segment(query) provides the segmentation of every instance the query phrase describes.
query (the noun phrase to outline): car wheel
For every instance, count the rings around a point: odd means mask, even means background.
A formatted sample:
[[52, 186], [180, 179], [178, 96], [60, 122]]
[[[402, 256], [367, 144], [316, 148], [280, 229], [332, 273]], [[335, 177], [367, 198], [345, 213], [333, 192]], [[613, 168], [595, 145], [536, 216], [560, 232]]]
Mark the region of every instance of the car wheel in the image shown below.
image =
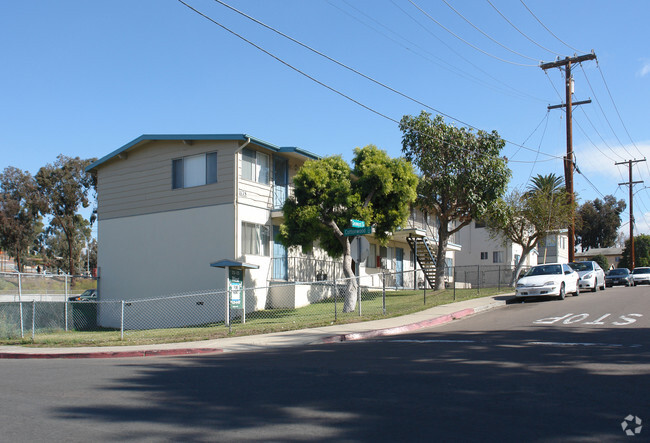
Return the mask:
[[574, 296], [579, 296], [580, 294], [580, 290], [579, 283], [576, 283], [576, 289], [574, 293]]
[[561, 284], [559, 296], [557, 297], [561, 300], [564, 300], [566, 295], [565, 290], [565, 286], [564, 282]]
[[598, 288], [597, 281], [598, 280], [595, 280], [594, 285], [594, 286], [591, 290], [591, 292], [596, 292]]

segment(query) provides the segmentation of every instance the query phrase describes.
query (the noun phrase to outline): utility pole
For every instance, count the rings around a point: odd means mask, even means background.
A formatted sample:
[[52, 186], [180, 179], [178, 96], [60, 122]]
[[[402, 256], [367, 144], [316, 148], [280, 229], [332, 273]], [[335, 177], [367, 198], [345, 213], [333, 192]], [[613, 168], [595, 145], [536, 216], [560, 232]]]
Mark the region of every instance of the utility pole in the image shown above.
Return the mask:
[[616, 162], [615, 165], [627, 164], [629, 169], [629, 181], [627, 182], [619, 183], [619, 186], [624, 185], [629, 185], [629, 197], [630, 219], [629, 223], [630, 233], [630, 268], [634, 270], [635, 264], [634, 237], [633, 232], [634, 221], [633, 208], [633, 185], [636, 184], [643, 183], [643, 181], [633, 181], [633, 175], [632, 164], [639, 162], [646, 161], [645, 157], [644, 159], [638, 160], [630, 160], [622, 162]]
[[[571, 68], [572, 64], [597, 59], [595, 54], [592, 50], [592, 53], [579, 56], [567, 57], [562, 60], [540, 64], [541, 69], [545, 70], [557, 67], [559, 68], [564, 67], [566, 72], [565, 79], [565, 91], [566, 96], [565, 103], [548, 107], [549, 110], [562, 107], [566, 108], [566, 122], [567, 154], [564, 160], [565, 184], [569, 198], [569, 202], [572, 206], [575, 201], [573, 181], [573, 171], [574, 167], [572, 143], [572, 106], [591, 103], [591, 100], [576, 102], [572, 102], [573, 79], [571, 73]], [[575, 261], [575, 212], [573, 212], [568, 230], [568, 256], [569, 262]]]

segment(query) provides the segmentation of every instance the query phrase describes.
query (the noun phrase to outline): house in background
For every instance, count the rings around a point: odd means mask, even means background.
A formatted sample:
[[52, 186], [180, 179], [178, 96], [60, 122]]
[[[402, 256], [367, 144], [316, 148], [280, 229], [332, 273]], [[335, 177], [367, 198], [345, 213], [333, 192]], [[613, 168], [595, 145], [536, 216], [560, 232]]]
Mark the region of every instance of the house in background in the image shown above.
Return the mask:
[[[257, 269], [247, 269], [244, 286], [255, 290], [245, 292], [245, 310], [250, 311], [273, 307], [297, 307], [315, 300], [312, 285], [294, 285], [291, 292], [273, 288], [282, 282], [333, 279], [342, 276], [341, 260], [332, 260], [319, 248], [306, 255], [297, 248], [287, 249], [274, 239], [283, 220], [282, 204], [293, 191], [293, 177], [305, 161], [319, 158], [314, 154], [296, 147], [279, 147], [244, 134], [218, 134], [214, 135], [143, 135], [88, 166], [87, 170], [96, 176], [98, 199], [98, 290], [101, 301], [131, 300], [129, 309], [134, 310], [137, 301], [164, 297], [174, 294], [225, 289], [226, 278], [224, 270], [211, 268], [210, 264], [220, 260], [231, 260], [250, 265]], [[414, 210], [406, 227], [396, 233], [387, 246], [380, 246], [370, 234], [368, 258], [360, 267], [362, 285], [382, 287], [382, 272], [391, 272], [394, 287], [417, 287], [414, 269], [428, 259], [423, 251], [435, 250], [436, 226], [422, 213]], [[179, 326], [219, 320], [214, 318], [214, 304], [224, 303], [214, 299], [177, 308], [174, 316], [158, 327]], [[102, 326], [119, 327], [119, 312], [100, 308], [99, 321]], [[461, 248], [452, 244], [446, 261], [453, 265], [453, 254]]]
[[569, 256], [568, 245], [568, 236], [567, 231], [562, 231], [549, 234], [538, 242], [538, 264], [551, 263], [568, 263]]
[[608, 269], [617, 268], [619, 262], [622, 258], [623, 248], [619, 247], [612, 247], [608, 248], [591, 248], [586, 251], [582, 252], [576, 252], [575, 257], [576, 261], [588, 261], [593, 260], [594, 257], [598, 255], [602, 255], [606, 257], [608, 262], [608, 266], [606, 270]]
[[[462, 247], [461, 251], [456, 253], [456, 264], [459, 267], [472, 266], [501, 266], [514, 268], [520, 260], [522, 253], [522, 247], [509, 240], [495, 239], [491, 238], [489, 233], [484, 223], [474, 220], [468, 225], [461, 229], [458, 234], [459, 242]], [[524, 262], [525, 267], [537, 265], [537, 250], [533, 249], [526, 258]]]

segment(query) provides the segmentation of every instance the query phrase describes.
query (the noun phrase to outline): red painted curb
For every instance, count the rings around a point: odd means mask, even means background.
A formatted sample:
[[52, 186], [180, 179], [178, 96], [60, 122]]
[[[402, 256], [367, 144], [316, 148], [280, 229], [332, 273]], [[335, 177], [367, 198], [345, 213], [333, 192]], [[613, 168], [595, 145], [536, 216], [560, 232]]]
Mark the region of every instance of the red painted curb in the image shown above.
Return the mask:
[[321, 340], [322, 343], [332, 343], [346, 341], [358, 340], [375, 337], [382, 336], [394, 335], [410, 331], [447, 323], [476, 313], [474, 308], [468, 308], [463, 310], [426, 320], [397, 327], [381, 329], [357, 333], [353, 333], [333, 336]]
[[184, 348], [182, 349], [146, 350], [128, 351], [99, 352], [77, 353], [6, 353], [0, 353], [0, 359], [60, 359], [103, 358], [151, 357], [158, 356], [193, 355], [210, 353], [223, 352], [223, 349], [213, 348]]

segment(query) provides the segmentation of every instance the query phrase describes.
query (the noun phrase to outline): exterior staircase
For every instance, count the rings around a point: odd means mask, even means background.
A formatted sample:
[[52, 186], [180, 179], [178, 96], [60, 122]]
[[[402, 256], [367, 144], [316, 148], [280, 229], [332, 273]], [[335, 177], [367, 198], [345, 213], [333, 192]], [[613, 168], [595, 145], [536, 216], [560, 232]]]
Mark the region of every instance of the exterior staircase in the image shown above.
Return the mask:
[[406, 238], [412, 251], [413, 251], [417, 261], [423, 271], [425, 277], [429, 283], [430, 287], [435, 288], [435, 274], [437, 261], [434, 252], [434, 244], [432, 240], [425, 237], [414, 237], [410, 236]]

